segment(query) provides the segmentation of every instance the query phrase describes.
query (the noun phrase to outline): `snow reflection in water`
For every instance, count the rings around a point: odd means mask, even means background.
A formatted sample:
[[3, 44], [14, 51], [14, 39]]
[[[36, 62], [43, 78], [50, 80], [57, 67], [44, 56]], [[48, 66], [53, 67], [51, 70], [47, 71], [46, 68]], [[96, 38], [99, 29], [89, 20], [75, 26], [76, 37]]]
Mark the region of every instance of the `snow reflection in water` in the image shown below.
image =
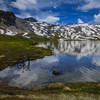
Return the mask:
[[[30, 66], [27, 66], [29, 64], [27, 61], [25, 64], [26, 66], [22, 67], [19, 68], [18, 65], [15, 65], [15, 66], [11, 68], [9, 67], [4, 70], [0, 72], [0, 82], [7, 84], [11, 86], [15, 86], [23, 88], [31, 88], [37, 86], [41, 86], [45, 85], [49, 83], [56, 82], [64, 82], [83, 81], [100, 81], [100, 77], [99, 79], [100, 73], [100, 42], [96, 41], [62, 41], [63, 40], [59, 41], [58, 47], [54, 47], [53, 48], [54, 44], [51, 45], [52, 50], [54, 50], [54, 54], [56, 55], [48, 56], [44, 57], [43, 59], [39, 59], [34, 61], [30, 61]], [[51, 73], [54, 71], [54, 70], [60, 73], [60, 75], [56, 76]], [[47, 48], [49, 43], [44, 46]], [[42, 45], [43, 47], [43, 44]], [[49, 46], [50, 48], [50, 45]]]

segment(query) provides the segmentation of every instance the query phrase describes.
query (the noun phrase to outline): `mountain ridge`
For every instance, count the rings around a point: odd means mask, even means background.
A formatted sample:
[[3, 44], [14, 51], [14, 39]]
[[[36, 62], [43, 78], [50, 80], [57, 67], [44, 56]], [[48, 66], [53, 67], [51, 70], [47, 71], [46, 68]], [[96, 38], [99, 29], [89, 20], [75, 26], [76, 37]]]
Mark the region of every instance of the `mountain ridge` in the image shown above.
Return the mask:
[[34, 34], [34, 33], [40, 36], [45, 36], [49, 37], [52, 36], [56, 36], [56, 35], [61, 38], [64, 38], [68, 40], [79, 40], [96, 39], [100, 39], [100, 24], [93, 24], [85, 23], [75, 24], [77, 23], [65, 25], [53, 24], [49, 24], [45, 22], [40, 22], [34, 18], [31, 17], [23, 19], [21, 18], [16, 17], [14, 14], [14, 13], [6, 11], [1, 11], [0, 9], [0, 34], [4, 34], [11, 35], [21, 34], [26, 37], [29, 38], [31, 38], [31, 35], [29, 34]]

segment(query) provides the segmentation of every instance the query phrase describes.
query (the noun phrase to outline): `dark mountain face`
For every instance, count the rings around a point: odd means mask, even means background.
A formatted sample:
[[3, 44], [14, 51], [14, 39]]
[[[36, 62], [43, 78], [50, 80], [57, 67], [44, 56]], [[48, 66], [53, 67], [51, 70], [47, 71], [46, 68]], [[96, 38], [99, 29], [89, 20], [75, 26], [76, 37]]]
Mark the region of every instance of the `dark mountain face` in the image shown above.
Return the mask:
[[25, 20], [26, 19], [19, 18], [15, 16], [13, 12], [5, 11], [0, 10], [0, 23], [3, 27], [7, 26], [5, 27], [13, 32], [22, 33], [26, 32], [30, 32], [31, 31], [32, 33], [33, 30], [28, 21], [28, 20], [37, 21], [33, 18], [29, 18]]
[[16, 17], [12, 12], [4, 11], [0, 10], [0, 23], [4, 24], [8, 26], [14, 25], [13, 26], [16, 24], [15, 19], [16, 21]]
[[34, 18], [32, 17], [28, 17], [30, 18], [25, 18], [26, 21], [35, 22], [36, 22], [38, 21]]

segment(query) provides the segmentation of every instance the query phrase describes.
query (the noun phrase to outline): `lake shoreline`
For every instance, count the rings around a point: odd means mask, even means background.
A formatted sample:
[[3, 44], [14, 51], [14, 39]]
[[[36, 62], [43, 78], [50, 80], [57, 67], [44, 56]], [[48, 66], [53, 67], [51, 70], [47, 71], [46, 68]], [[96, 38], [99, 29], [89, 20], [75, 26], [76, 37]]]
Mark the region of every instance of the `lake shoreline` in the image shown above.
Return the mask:
[[[67, 82], [65, 83], [58, 82], [56, 83], [52, 83], [46, 86], [47, 87], [38, 88], [34, 88], [29, 90], [27, 89], [20, 89], [16, 87], [12, 87], [8, 86], [0, 85], [0, 100], [2, 100], [2, 98], [4, 98], [3, 100], [8, 100], [12, 99], [17, 100], [35, 100], [33, 99], [38, 100], [44, 100], [46, 99], [42, 99], [40, 98], [47, 97], [49, 98], [45, 100], [50, 100], [51, 96], [52, 96], [53, 99], [56, 100], [56, 97], [59, 97], [59, 95], [63, 95], [62, 94], [66, 96], [69, 96], [71, 99], [70, 95], [76, 96], [76, 97], [80, 95], [84, 96], [83, 97], [87, 95], [89, 95], [89, 97], [94, 98], [91, 96], [97, 96], [95, 97], [99, 96], [100, 99], [100, 83], [98, 82]], [[95, 100], [100, 100], [98, 99], [92, 99]], [[59, 98], [58, 100], [60, 100]], [[64, 100], [66, 100], [65, 98]], [[76, 100], [75, 98], [74, 100]], [[90, 98], [89, 100], [91, 100]]]
[[38, 41], [34, 40], [23, 37], [19, 35], [14, 36], [0, 35], [0, 70], [2, 70], [8, 67], [9, 66], [13, 66], [21, 62], [29, 60], [34, 60], [42, 58], [46, 56], [48, 56], [52, 55], [52, 50], [45, 48], [40, 47], [36, 47], [36, 43], [37, 45], [40, 41], [40, 40], [43, 41], [41, 40], [46, 41], [42, 39], [44, 38], [42, 37], [40, 37]]

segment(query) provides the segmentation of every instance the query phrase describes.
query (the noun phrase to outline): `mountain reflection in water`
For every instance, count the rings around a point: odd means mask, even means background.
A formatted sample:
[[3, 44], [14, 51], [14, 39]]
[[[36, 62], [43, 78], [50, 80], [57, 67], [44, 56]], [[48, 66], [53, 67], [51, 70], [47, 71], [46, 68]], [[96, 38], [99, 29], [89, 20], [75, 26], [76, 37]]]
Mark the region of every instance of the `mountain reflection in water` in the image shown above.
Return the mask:
[[[92, 82], [100, 81], [100, 42], [98, 41], [68, 41], [60, 40], [58, 45], [57, 43], [56, 47], [53, 43], [46, 43], [44, 44], [42, 43], [37, 46], [48, 47], [49, 47], [53, 50], [54, 54], [55, 55], [49, 56], [47, 56], [42, 59], [38, 59], [34, 61], [28, 61], [24, 63], [24, 66], [20, 66], [19, 68], [18, 64], [13, 67], [9, 67], [4, 70], [0, 72], [0, 82], [11, 86], [15, 86], [23, 88], [30, 88], [38, 86], [43, 86], [49, 83], [56, 82], [65, 82], [86, 81], [94, 81]], [[56, 71], [60, 73], [59, 75], [55, 75], [54, 76], [53, 71]]]

